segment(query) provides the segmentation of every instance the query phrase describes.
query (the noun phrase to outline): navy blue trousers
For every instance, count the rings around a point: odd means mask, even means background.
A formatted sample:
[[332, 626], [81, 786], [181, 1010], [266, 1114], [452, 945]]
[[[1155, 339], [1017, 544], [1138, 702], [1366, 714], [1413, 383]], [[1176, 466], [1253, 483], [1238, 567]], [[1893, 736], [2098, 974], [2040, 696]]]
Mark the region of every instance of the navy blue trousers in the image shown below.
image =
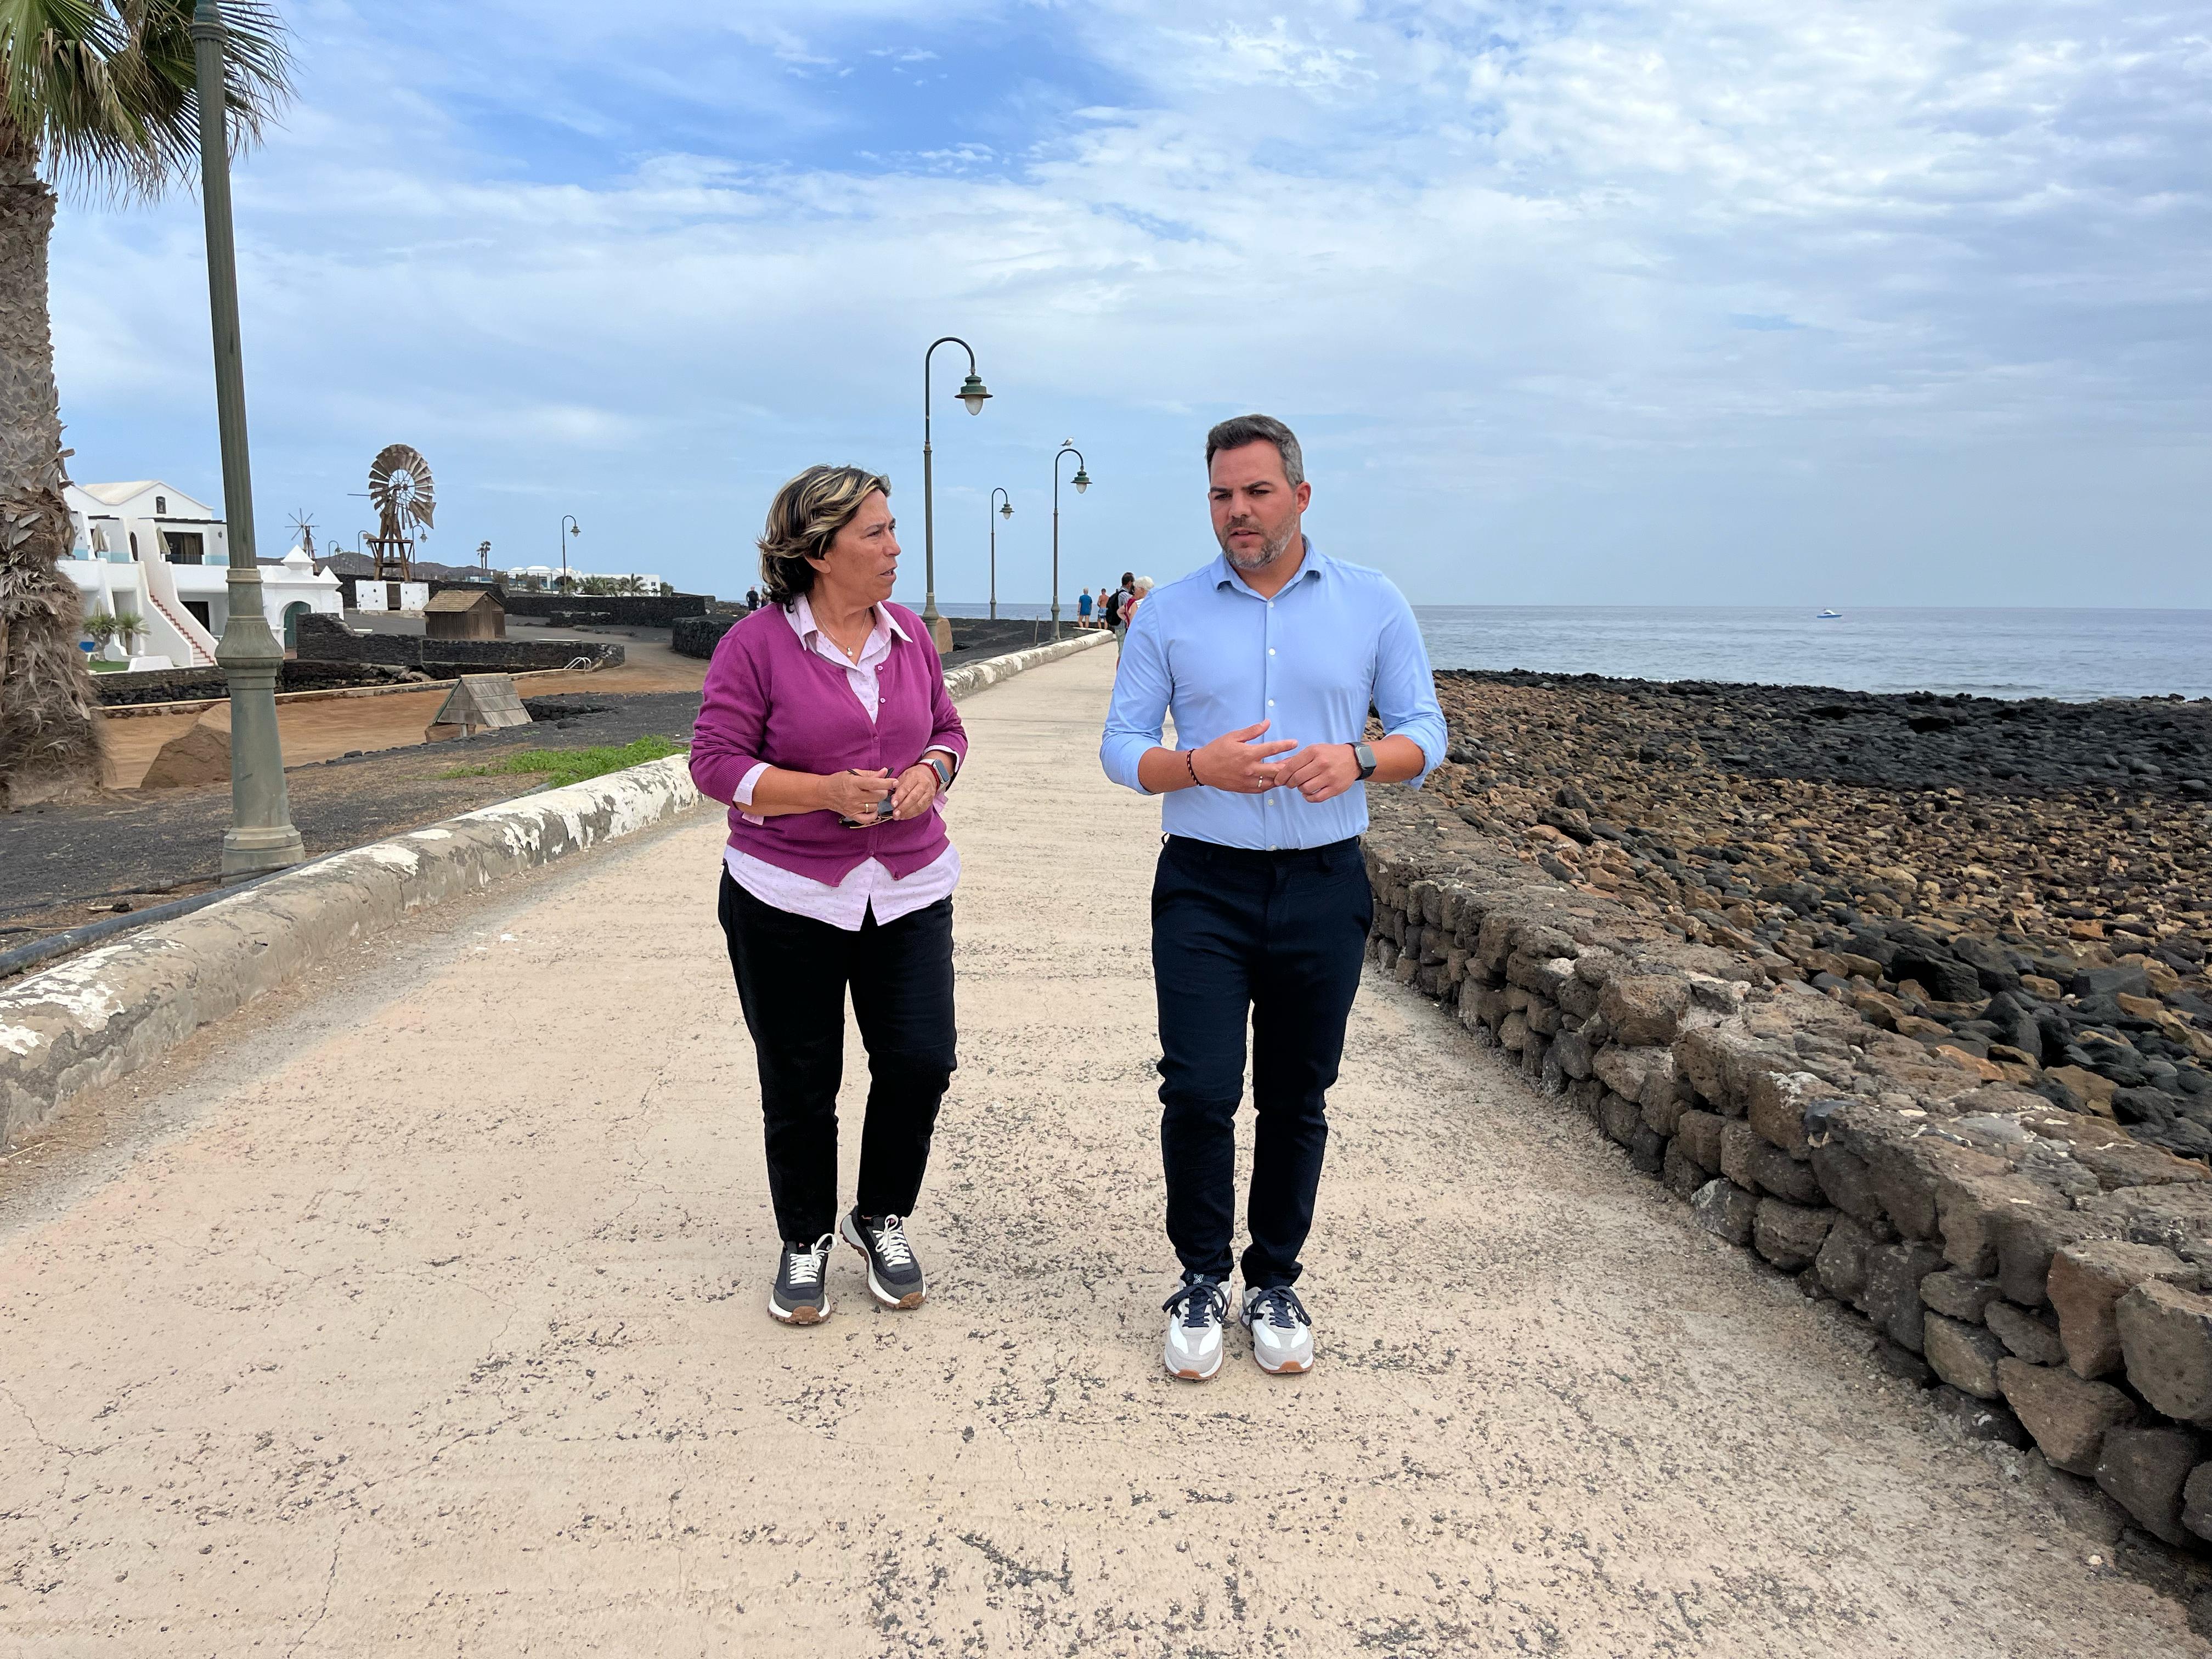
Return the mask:
[[1358, 840], [1291, 853], [1249, 852], [1174, 836], [1162, 849], [1152, 895], [1152, 954], [1161, 1045], [1161, 1133], [1170, 1238], [1185, 1270], [1224, 1279], [1231, 1274], [1235, 1213], [1234, 1123], [1243, 1094], [1248, 1024], [1252, 1035], [1255, 1152], [1242, 1272], [1248, 1286], [1294, 1285], [1303, 1270], [1298, 1256], [1311, 1226], [1327, 1138], [1326, 1092], [1338, 1076], [1346, 1019], [1358, 982], [1372, 916], [1371, 893]]

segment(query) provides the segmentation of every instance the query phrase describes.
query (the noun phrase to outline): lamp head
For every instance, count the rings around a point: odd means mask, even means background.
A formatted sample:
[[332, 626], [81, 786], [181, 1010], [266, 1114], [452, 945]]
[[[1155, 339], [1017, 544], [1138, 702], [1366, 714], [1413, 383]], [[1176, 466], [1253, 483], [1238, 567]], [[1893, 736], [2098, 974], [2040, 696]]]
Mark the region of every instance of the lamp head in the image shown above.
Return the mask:
[[963, 403], [971, 415], [980, 414], [983, 402], [992, 395], [977, 375], [972, 373], [966, 377], [957, 395], [960, 401]]
[[1079, 465], [1078, 472], [1074, 476], [1072, 482], [1078, 493], [1082, 493], [1087, 490], [1090, 482], [1086, 471]]
[[1001, 505], [1000, 509], [1000, 514], [1003, 518], [1010, 519], [1012, 515], [1013, 510], [1010, 501]]

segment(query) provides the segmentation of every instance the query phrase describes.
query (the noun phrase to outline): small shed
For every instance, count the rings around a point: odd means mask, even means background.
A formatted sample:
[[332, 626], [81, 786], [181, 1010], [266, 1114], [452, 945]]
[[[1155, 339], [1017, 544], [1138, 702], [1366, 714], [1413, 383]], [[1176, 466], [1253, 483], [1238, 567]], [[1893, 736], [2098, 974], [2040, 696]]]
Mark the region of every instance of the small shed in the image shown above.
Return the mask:
[[423, 608], [426, 638], [449, 640], [494, 640], [505, 638], [505, 611], [493, 593], [454, 588], [435, 594]]

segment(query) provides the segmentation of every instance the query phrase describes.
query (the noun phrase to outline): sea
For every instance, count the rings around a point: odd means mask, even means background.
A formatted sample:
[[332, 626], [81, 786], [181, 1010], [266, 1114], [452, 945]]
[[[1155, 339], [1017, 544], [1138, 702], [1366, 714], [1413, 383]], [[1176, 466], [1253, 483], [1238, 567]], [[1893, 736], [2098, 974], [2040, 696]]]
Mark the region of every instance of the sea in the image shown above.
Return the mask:
[[[2212, 696], [2212, 610], [1855, 608], [1826, 619], [1809, 609], [1779, 607], [1415, 606], [1415, 614], [1436, 668], [1518, 669], [1654, 679], [1815, 685], [1875, 692], [1924, 691], [1995, 697], [2089, 701], [2105, 697]], [[1001, 604], [1000, 616], [1046, 615], [1048, 607]], [[982, 615], [983, 606], [947, 605], [948, 615]]]

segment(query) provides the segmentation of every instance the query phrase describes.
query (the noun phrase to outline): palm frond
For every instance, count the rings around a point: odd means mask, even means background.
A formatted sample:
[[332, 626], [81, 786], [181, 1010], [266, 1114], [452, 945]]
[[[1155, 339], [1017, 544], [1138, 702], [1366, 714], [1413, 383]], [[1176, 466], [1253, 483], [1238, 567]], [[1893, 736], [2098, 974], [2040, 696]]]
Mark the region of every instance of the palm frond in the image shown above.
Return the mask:
[[[0, 0], [0, 58], [4, 58], [6, 112], [21, 137], [35, 145], [51, 178], [96, 194], [154, 195], [197, 171], [198, 106], [191, 28], [194, 0]], [[234, 152], [256, 142], [292, 95], [287, 33], [270, 0], [225, 0], [227, 128]]]

